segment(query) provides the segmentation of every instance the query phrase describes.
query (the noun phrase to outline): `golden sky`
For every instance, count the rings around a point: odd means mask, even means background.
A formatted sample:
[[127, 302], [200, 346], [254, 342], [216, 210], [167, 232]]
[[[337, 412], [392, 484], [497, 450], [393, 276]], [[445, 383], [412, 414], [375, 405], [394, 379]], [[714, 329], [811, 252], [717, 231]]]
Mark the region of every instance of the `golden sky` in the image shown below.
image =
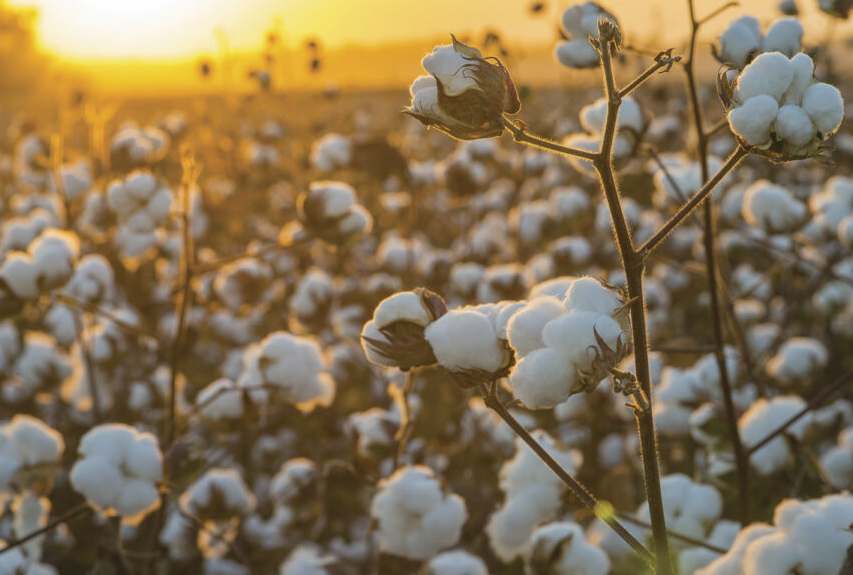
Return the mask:
[[[285, 46], [297, 51], [307, 38], [319, 39], [326, 52], [340, 51], [350, 45], [374, 46], [392, 42], [423, 42], [425, 46], [437, 38], [446, 38], [449, 32], [479, 36], [487, 27], [497, 29], [509, 45], [551, 45], [562, 10], [575, 2], [568, 0], [545, 0], [546, 9], [536, 16], [529, 12], [530, 0], [299, 0], [8, 0], [10, 5], [36, 8], [40, 14], [37, 29], [40, 44], [55, 57], [87, 67], [110, 65], [116, 71], [120, 62], [131, 60], [142, 61], [149, 70], [158, 63], [188, 62], [220, 54], [216, 36], [225, 37], [233, 53], [257, 54], [267, 31], [275, 28], [283, 38]], [[630, 43], [656, 49], [679, 44], [686, 32], [686, 8], [683, 0], [612, 0], [601, 2], [619, 17]], [[778, 16], [777, 0], [741, 0], [742, 7], [728, 11], [705, 31], [710, 37], [732, 19], [748, 11], [766, 22]], [[807, 35], [816, 38], [825, 33], [828, 21], [816, 11], [817, 0], [796, 0], [805, 15]], [[697, 0], [697, 11], [701, 16], [725, 2], [720, 0]], [[328, 76], [327, 81], [339, 80]]]

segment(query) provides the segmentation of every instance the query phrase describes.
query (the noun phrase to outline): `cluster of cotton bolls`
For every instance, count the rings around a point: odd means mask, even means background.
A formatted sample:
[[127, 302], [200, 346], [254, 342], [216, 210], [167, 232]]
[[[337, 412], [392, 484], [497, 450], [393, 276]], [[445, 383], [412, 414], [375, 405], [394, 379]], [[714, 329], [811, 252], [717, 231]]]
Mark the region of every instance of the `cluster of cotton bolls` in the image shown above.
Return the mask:
[[589, 38], [598, 38], [599, 33], [598, 22], [600, 18], [606, 18], [615, 22], [616, 18], [599, 5], [593, 2], [585, 3], [571, 6], [563, 12], [561, 22], [562, 30], [569, 39], [557, 43], [555, 54], [559, 62], [563, 65], [570, 68], [589, 68], [599, 65], [599, 55], [596, 49], [591, 46]]
[[371, 214], [362, 206], [356, 203], [355, 190], [347, 183], [335, 181], [318, 181], [310, 183], [308, 191], [300, 195], [297, 201], [302, 223], [309, 231], [321, 237], [339, 241], [363, 234], [370, 231], [373, 221]]
[[6, 254], [5, 259], [0, 266], [0, 291], [4, 299], [12, 300], [3, 303], [13, 309], [20, 307], [20, 302], [36, 298], [42, 293], [61, 287], [71, 278], [80, 250], [79, 238], [73, 233], [54, 229], [46, 229], [27, 246], [26, 251], [11, 251]]
[[128, 121], [120, 126], [110, 142], [110, 149], [113, 163], [131, 166], [136, 165], [157, 163], [162, 160], [168, 152], [171, 139], [165, 131], [152, 126], [141, 128], [134, 121]]
[[118, 225], [114, 241], [121, 253], [129, 259], [141, 258], [156, 245], [158, 240], [157, 231], [167, 223], [173, 198], [170, 188], [156, 178], [152, 173], [145, 171], [135, 171], [122, 180], [116, 180], [110, 183], [106, 191], [107, 205], [116, 218]]
[[821, 142], [838, 130], [844, 117], [844, 105], [840, 91], [833, 85], [816, 81], [814, 77], [814, 63], [811, 57], [801, 51], [790, 57], [780, 52], [766, 52], [759, 55], [736, 76], [724, 97], [727, 102], [729, 125], [743, 145], [782, 159], [805, 157], [816, 154]]
[[765, 52], [780, 52], [790, 58], [801, 51], [804, 31], [803, 26], [797, 18], [785, 17], [774, 21], [762, 36], [760, 22], [752, 16], [745, 16], [732, 22], [719, 37], [719, 46], [716, 50], [716, 56], [723, 64], [732, 64], [741, 69], [759, 54]]

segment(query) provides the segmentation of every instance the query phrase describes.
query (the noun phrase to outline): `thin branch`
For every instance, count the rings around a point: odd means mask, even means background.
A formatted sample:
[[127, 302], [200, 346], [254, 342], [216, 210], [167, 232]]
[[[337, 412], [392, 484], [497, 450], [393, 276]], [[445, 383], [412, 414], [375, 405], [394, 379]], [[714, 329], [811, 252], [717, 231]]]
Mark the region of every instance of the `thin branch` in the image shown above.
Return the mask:
[[650, 77], [659, 70], [662, 72], [669, 72], [674, 64], [681, 60], [681, 56], [672, 56], [672, 47], [669, 50], [660, 52], [655, 56], [655, 63], [643, 72], [639, 76], [618, 92], [619, 98], [623, 98], [631, 93], [645, 82]]
[[141, 327], [133, 325], [119, 318], [113, 314], [90, 303], [61, 292], [52, 294], [53, 299], [65, 306], [82, 310], [112, 322], [121, 329], [137, 337], [147, 338], [159, 344], [159, 340], [157, 334]]
[[596, 498], [555, 460], [548, 452], [506, 409], [495, 393], [497, 388], [496, 382], [492, 382], [490, 389], [486, 389], [484, 385], [480, 386], [486, 406], [494, 410], [550, 469], [564, 482], [578, 499], [598, 517], [614, 530], [628, 545], [632, 547], [649, 566], [654, 566], [655, 562], [654, 555], [647, 549], [610, 513], [605, 513]]
[[10, 542], [0, 550], [0, 555], [26, 543], [31, 540], [52, 530], [62, 524], [70, 521], [88, 511], [91, 511], [91, 507], [85, 502], [57, 517], [44, 526], [32, 532], [17, 540]]
[[638, 251], [645, 257], [651, 252], [658, 247], [661, 242], [713, 191], [722, 179], [748, 155], [748, 151], [739, 146], [717, 172], [699, 191], [694, 194], [689, 201], [661, 227], [659, 231], [641, 246]]
[[807, 404], [807, 405], [794, 415], [761, 440], [747, 449], [747, 455], [751, 455], [766, 445], [780, 435], [785, 433], [790, 427], [811, 411], [822, 404], [828, 398], [849, 384], [853, 379], [853, 370], [851, 370], [841, 376], [830, 385], [814, 396]]
[[547, 150], [592, 161], [598, 157], [597, 153], [564, 146], [552, 141], [548, 140], [529, 134], [526, 129], [517, 125], [505, 117], [502, 117], [505, 128], [512, 134], [514, 141], [527, 144]]
[[706, 23], [723, 12], [729, 9], [739, 6], [739, 2], [732, 1], [714, 10], [710, 13], [702, 18], [696, 21], [695, 24], [697, 28], [702, 25]]
[[[669, 530], [667, 532], [670, 537], [677, 539], [689, 544], [707, 549], [716, 553], [723, 554], [727, 553], [728, 550], [711, 544], [701, 540], [697, 539]], [[617, 512], [617, 516], [625, 521], [647, 529], [651, 528], [650, 524], [632, 515], [621, 512]]]

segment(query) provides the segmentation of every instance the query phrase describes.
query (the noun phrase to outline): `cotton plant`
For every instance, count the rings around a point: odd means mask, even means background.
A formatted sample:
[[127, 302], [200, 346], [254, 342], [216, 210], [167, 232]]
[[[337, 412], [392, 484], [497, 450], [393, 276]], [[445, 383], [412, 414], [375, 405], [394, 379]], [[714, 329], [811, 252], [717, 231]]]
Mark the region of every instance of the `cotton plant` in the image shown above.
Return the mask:
[[751, 16], [744, 16], [732, 22], [720, 36], [718, 41], [720, 45], [711, 47], [717, 59], [724, 64], [732, 64], [741, 70], [759, 54], [766, 52], [781, 52], [790, 58], [801, 51], [804, 29], [799, 19], [792, 17], [784, 17], [776, 20], [768, 26], [766, 32], [762, 35], [761, 26], [758, 20]]
[[63, 286], [72, 276], [76, 262], [80, 252], [80, 240], [74, 233], [51, 228], [45, 230], [28, 245], [26, 252], [13, 251], [8, 253], [0, 267], [0, 297], [4, 302], [3, 307], [18, 311], [25, 301], [36, 299], [39, 295]]
[[[507, 562], [529, 550], [534, 529], [540, 521], [554, 518], [560, 506], [561, 497], [567, 488], [521, 439], [516, 439], [516, 454], [500, 468], [499, 485], [505, 496], [504, 503], [490, 516], [486, 529], [492, 549], [503, 560]], [[535, 430], [532, 436], [570, 473], [575, 473], [584, 461], [580, 451], [561, 448], [556, 440], [543, 431]]]
[[112, 181], [108, 186], [106, 192], [107, 205], [116, 218], [118, 226], [114, 239], [114, 243], [123, 255], [130, 261], [141, 259], [153, 249], [159, 241], [157, 232], [167, 224], [173, 200], [173, 194], [169, 187], [159, 180], [150, 171], [136, 170], [124, 178]]
[[130, 166], [156, 163], [163, 159], [168, 152], [172, 140], [164, 130], [151, 126], [142, 128], [134, 122], [130, 121], [120, 126], [110, 142], [110, 151], [113, 162]]
[[458, 542], [462, 527], [467, 517], [465, 502], [460, 496], [445, 491], [431, 469], [423, 466], [407, 466], [397, 470], [391, 477], [381, 480], [370, 507], [371, 516], [377, 521], [380, 537], [380, 549], [385, 552], [417, 560], [425, 560]]
[[159, 484], [163, 474], [163, 459], [157, 440], [152, 434], [139, 431], [125, 424], [102, 424], [91, 429], [84, 435], [78, 447], [79, 458], [71, 469], [70, 480], [75, 490], [84, 495], [91, 506], [109, 516], [119, 516], [123, 522], [135, 525], [160, 505]]
[[363, 235], [371, 230], [373, 223], [373, 218], [369, 211], [357, 202], [354, 188], [347, 183], [336, 181], [315, 181], [310, 184], [307, 192], [302, 193], [297, 200], [297, 205], [301, 222], [308, 232], [333, 242], [343, 241]]
[[567, 39], [558, 43], [555, 48], [555, 55], [560, 64], [569, 68], [581, 69], [594, 67], [600, 65], [600, 57], [598, 52], [590, 43], [588, 38], [598, 38], [598, 22], [600, 18], [605, 18], [615, 21], [615, 17], [604, 8], [593, 1], [584, 3], [571, 6], [563, 12], [561, 20], [561, 28]]
[[773, 525], [754, 523], [740, 531], [728, 552], [698, 571], [696, 575], [762, 575], [766, 573], [798, 573], [809, 575], [840, 572], [846, 556], [846, 551], [853, 542], [853, 535], [848, 527], [853, 508], [853, 499], [847, 492], [804, 501], [786, 499], [776, 506], [773, 516]]
[[726, 107], [729, 125], [741, 144], [752, 151], [778, 161], [812, 157], [822, 152], [822, 143], [839, 129], [844, 116], [844, 106], [841, 94], [835, 86], [817, 81], [814, 77], [814, 62], [807, 54], [800, 52], [790, 57], [778, 51], [762, 53], [732, 79], [724, 72], [720, 83], [721, 96]]

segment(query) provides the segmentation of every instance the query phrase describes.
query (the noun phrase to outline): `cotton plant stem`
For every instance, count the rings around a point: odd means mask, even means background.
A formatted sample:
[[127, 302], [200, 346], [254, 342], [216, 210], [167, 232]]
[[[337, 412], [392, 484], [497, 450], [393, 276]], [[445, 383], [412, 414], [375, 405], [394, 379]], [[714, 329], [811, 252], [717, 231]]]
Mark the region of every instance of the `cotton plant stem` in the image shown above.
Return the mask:
[[[713, 203], [707, 197], [704, 201], [704, 219], [703, 242], [706, 263], [715, 359], [718, 369], [729, 436], [735, 455], [738, 486], [739, 518], [744, 525], [749, 523], [749, 466], [737, 425], [738, 419], [733, 400], [731, 382], [729, 376], [725, 354], [723, 325], [723, 312], [721, 308], [717, 257], [715, 241], [716, 220]], [[704, 126], [694, 70], [694, 61], [696, 42], [701, 22], [696, 19], [693, 0], [687, 0], [691, 27], [691, 33], [687, 59], [684, 68], [693, 122], [697, 138], [697, 154], [700, 165], [703, 183], [708, 181], [710, 177], [708, 163], [708, 139]], [[711, 15], [726, 9], [725, 6]]]
[[[668, 533], [671, 538], [679, 540], [697, 547], [701, 547], [722, 555], [728, 552], [728, 550], [708, 543], [704, 541], [687, 536], [673, 531], [668, 530]], [[649, 523], [627, 513], [617, 512], [617, 516], [625, 521], [647, 529], [652, 528]]]
[[486, 406], [495, 411], [510, 427], [531, 449], [563, 482], [581, 502], [610, 527], [652, 568], [655, 564], [655, 556], [639, 542], [615, 517], [612, 513], [607, 513], [594, 496], [556, 461], [547, 451], [507, 410], [496, 395], [496, 386], [493, 381], [491, 389], [481, 388]]
[[52, 530], [60, 525], [70, 521], [87, 512], [91, 511], [91, 507], [85, 502], [84, 502], [52, 520], [44, 526], [31, 532], [17, 540], [10, 542], [0, 550], [1, 555], [26, 543], [31, 540]]
[[599, 176], [609, 210], [627, 282], [629, 300], [633, 302], [630, 307], [634, 356], [636, 374], [644, 400], [635, 410], [639, 437], [647, 502], [649, 506], [655, 557], [655, 572], [659, 575], [670, 575], [674, 573], [669, 546], [660, 481], [657, 446], [652, 409], [652, 392], [643, 285], [644, 262], [642, 255], [635, 250], [628, 225], [622, 207], [613, 169], [612, 151], [621, 99], [615, 85], [611, 52], [616, 44], [601, 31], [600, 35], [601, 47], [601, 58], [607, 101], [607, 112], [600, 151], [593, 164]]
[[552, 141], [532, 135], [523, 128], [518, 126], [504, 116], [502, 119], [504, 127], [511, 133], [515, 141], [527, 144], [554, 152], [566, 155], [573, 156], [592, 161], [597, 157], [597, 153], [564, 146]]

